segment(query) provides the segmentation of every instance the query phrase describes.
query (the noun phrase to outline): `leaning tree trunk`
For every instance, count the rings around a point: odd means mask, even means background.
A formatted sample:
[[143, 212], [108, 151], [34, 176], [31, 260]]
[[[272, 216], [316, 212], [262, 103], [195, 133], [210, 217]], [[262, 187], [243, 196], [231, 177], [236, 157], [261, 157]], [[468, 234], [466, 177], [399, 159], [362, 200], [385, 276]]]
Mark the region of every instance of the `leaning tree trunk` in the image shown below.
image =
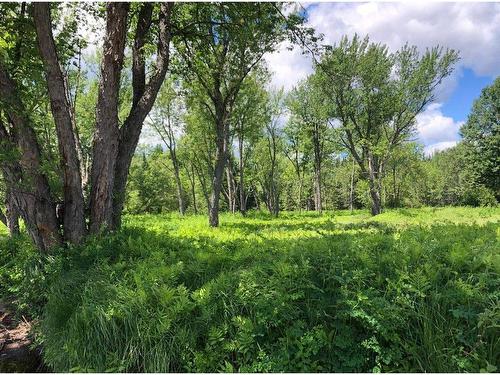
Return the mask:
[[13, 200], [25, 223], [28, 232], [36, 246], [41, 252], [45, 252], [51, 247], [61, 244], [61, 238], [55, 214], [55, 205], [52, 199], [49, 183], [42, 171], [41, 152], [34, 130], [15, 84], [0, 61], [0, 102], [5, 105], [7, 118], [11, 125], [8, 131], [3, 123], [0, 123], [0, 137], [7, 147], [15, 147], [22, 152], [18, 161], [3, 161], [0, 165], [7, 184], [13, 195]]
[[154, 72], [146, 85], [145, 62], [143, 52], [146, 39], [146, 34], [150, 24], [151, 3], [144, 4], [141, 10], [136, 32], [133, 51], [133, 104], [129, 114], [120, 131], [120, 141], [118, 147], [117, 161], [115, 166], [112, 211], [112, 229], [118, 229], [121, 225], [121, 218], [125, 200], [125, 193], [128, 177], [128, 173], [134, 153], [138, 143], [144, 121], [153, 106], [168, 69], [170, 58], [169, 48], [171, 39], [171, 16], [174, 4], [165, 2], [160, 4], [157, 53]]
[[64, 239], [72, 243], [79, 243], [86, 233], [86, 227], [84, 211], [84, 203], [80, 165], [77, 150], [77, 144], [76, 127], [72, 110], [69, 100], [66, 79], [61, 69], [52, 32], [52, 28], [49, 3], [34, 3], [33, 8], [33, 14], [39, 48], [45, 71], [46, 79], [52, 114], [56, 127], [60, 160], [60, 167], [63, 173], [64, 214], [63, 223], [63, 229]]

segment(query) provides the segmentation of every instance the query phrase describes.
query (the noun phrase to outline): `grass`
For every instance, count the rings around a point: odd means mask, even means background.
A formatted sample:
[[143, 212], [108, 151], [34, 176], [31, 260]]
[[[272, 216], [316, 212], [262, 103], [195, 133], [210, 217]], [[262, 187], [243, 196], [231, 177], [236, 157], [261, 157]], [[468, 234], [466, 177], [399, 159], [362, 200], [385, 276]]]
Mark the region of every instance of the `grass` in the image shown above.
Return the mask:
[[42, 324], [40, 328], [45, 360], [55, 371], [113, 371], [286, 372], [353, 371], [442, 372], [495, 371], [500, 368], [500, 208], [457, 208], [394, 209], [372, 219], [367, 212], [283, 213], [278, 219], [253, 211], [247, 216], [222, 214], [220, 228], [208, 228], [206, 216], [190, 216], [181, 219], [177, 214], [126, 216], [123, 231], [112, 236], [92, 239], [83, 247], [65, 249], [44, 260], [43, 267], [26, 242], [0, 241], [0, 254], [4, 260], [0, 269], [1, 293], [16, 293], [27, 306], [41, 305]]

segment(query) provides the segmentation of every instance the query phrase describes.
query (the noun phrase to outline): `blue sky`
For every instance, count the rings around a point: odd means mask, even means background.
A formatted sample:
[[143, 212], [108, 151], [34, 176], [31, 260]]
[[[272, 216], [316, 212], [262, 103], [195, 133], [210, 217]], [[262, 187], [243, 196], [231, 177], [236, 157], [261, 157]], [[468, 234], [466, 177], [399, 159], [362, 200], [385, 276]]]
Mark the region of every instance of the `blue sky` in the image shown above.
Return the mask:
[[442, 108], [442, 112], [444, 115], [452, 117], [456, 121], [466, 121], [473, 104], [473, 102], [480, 94], [483, 88], [493, 83], [493, 76], [477, 76], [471, 68], [464, 68], [462, 74], [459, 78], [458, 84], [452, 93], [443, 104]]
[[[327, 44], [334, 44], [344, 35], [368, 35], [372, 41], [381, 42], [388, 45], [391, 50], [397, 50], [406, 42], [417, 46], [422, 52], [427, 47], [438, 45], [458, 50], [461, 58], [452, 75], [445, 80], [436, 92], [436, 101], [427, 108], [417, 119], [418, 139], [423, 143], [427, 154], [453, 146], [459, 139], [459, 127], [466, 121], [474, 100], [480, 95], [481, 90], [500, 75], [500, 3], [403, 2], [397, 3], [368, 2], [364, 3], [301, 3], [307, 10], [308, 24], [324, 34]], [[312, 71], [311, 61], [298, 50], [289, 51], [284, 47], [267, 58], [270, 69], [274, 72], [273, 81], [274, 86], [289, 89]]]

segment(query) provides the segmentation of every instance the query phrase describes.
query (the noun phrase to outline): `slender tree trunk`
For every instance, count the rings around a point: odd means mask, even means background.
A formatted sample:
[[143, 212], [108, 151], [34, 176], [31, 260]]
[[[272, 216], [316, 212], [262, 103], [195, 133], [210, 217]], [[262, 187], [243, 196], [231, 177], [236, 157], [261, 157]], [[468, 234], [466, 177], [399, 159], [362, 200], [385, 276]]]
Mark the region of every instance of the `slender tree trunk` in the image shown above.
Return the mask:
[[380, 214], [382, 210], [380, 178], [381, 178], [380, 174], [380, 170], [376, 168], [374, 159], [372, 155], [368, 155], [368, 165], [369, 181], [369, 185], [370, 195], [372, 199], [372, 203], [371, 212], [373, 216]]
[[350, 187], [349, 204], [349, 208], [352, 214], [353, 209], [354, 193], [354, 179], [355, 165], [355, 161], [353, 157], [352, 166], [351, 176], [350, 183]]
[[176, 190], [179, 206], [179, 211], [181, 215], [185, 215], [185, 205], [183, 195], [184, 193], [182, 187], [178, 162], [176, 156], [175, 151], [171, 150], [170, 152], [173, 164], [174, 172], [174, 176], [176, 183]]
[[322, 202], [321, 181], [321, 172], [320, 167], [316, 167], [318, 168], [315, 168], [314, 179], [314, 185], [315, 205], [315, 210], [320, 213], [322, 212]]
[[240, 207], [240, 211], [244, 216], [246, 212], [246, 199], [245, 195], [244, 176], [244, 158], [243, 135], [238, 136], [239, 152], [239, 183], [240, 187], [239, 192]]
[[[199, 213], [198, 212], [196, 199], [195, 184], [195, 174], [194, 165], [190, 161], [190, 166], [188, 167], [186, 169], [188, 177], [190, 182], [191, 188], [191, 192], [193, 204], [193, 209], [195, 214]], [[189, 171], [189, 167], [192, 169], [190, 170]]]

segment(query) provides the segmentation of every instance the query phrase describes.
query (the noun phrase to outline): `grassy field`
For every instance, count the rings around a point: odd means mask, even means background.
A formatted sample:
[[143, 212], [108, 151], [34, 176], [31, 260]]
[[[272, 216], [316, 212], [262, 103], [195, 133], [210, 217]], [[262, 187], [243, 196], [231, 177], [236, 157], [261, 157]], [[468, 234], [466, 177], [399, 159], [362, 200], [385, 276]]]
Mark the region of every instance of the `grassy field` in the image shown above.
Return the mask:
[[21, 306], [39, 306], [42, 322], [39, 328], [45, 361], [57, 371], [198, 371], [202, 372], [263, 371], [309, 372], [326, 371], [402, 371], [439, 372], [498, 371], [500, 365], [500, 208], [425, 208], [389, 211], [372, 219], [368, 212], [284, 213], [277, 219], [255, 211], [246, 216], [222, 214], [220, 228], [210, 229], [205, 216], [152, 215], [126, 216], [123, 230], [115, 235], [89, 241], [83, 248], [61, 250], [42, 263], [25, 240], [1, 242], [0, 294], [17, 294]]

